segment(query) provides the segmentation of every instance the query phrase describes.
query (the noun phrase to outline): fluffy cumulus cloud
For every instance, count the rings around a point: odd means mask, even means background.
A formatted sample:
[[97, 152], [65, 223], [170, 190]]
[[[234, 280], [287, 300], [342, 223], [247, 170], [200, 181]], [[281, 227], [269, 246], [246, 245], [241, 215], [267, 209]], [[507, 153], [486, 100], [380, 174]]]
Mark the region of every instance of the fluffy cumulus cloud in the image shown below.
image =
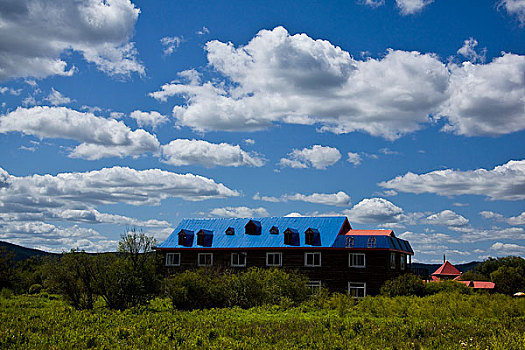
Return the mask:
[[488, 64], [477, 65], [470, 62], [465, 62], [460, 65], [450, 64], [451, 75], [448, 90], [449, 99], [442, 105], [439, 114], [446, 116], [448, 123], [443, 130], [466, 136], [497, 136], [507, 134], [525, 129], [525, 56], [506, 53], [502, 57], [498, 57]]
[[64, 54], [71, 50], [79, 52], [87, 62], [94, 63], [98, 69], [108, 74], [127, 75], [134, 72], [144, 74], [144, 67], [137, 59], [137, 54], [134, 44], [130, 42], [140, 10], [128, 0], [98, 0], [76, 1], [38, 0], [7, 0], [2, 3], [0, 15], [0, 23], [2, 23], [2, 34], [0, 41], [0, 80], [21, 77], [29, 77], [42, 78], [54, 75], [72, 75], [75, 70], [64, 59]]
[[142, 129], [132, 130], [121, 121], [99, 117], [87, 112], [80, 112], [64, 107], [55, 107], [40, 106], [31, 108], [18, 108], [14, 111], [0, 117], [0, 133], [17, 132], [42, 138], [61, 138], [77, 140], [81, 144], [76, 146], [70, 154], [72, 158], [97, 159], [108, 157], [137, 156], [147, 152], [157, 152], [160, 145], [156, 137]]
[[169, 119], [165, 116], [156, 111], [146, 112], [138, 110], [134, 110], [129, 116], [136, 121], [139, 127], [150, 126], [155, 129], [160, 125], [166, 123]]
[[514, 217], [510, 217], [507, 221], [510, 225], [525, 225], [525, 212], [523, 212], [519, 215]]
[[166, 55], [170, 55], [179, 47], [183, 40], [181, 37], [174, 36], [172, 37], [164, 37], [160, 40], [163, 47], [163, 53]]
[[328, 205], [335, 206], [349, 206], [351, 203], [351, 199], [349, 195], [342, 191], [333, 194], [325, 193], [315, 193], [307, 195], [298, 193], [294, 194], [287, 194], [280, 197], [266, 196], [262, 196], [258, 193], [253, 196], [253, 200], [258, 200], [270, 202], [301, 201], [311, 203]]
[[318, 169], [323, 169], [336, 163], [342, 157], [338, 149], [327, 146], [315, 145], [310, 148], [305, 148], [301, 150], [295, 149], [286, 156], [288, 157], [280, 159], [280, 165], [284, 167], [301, 168], [307, 168], [312, 167]]
[[162, 156], [162, 161], [169, 164], [177, 166], [193, 164], [199, 164], [206, 167], [225, 166], [231, 166], [235, 167], [244, 166], [262, 167], [266, 161], [258, 155], [253, 153], [249, 153], [241, 149], [240, 145], [232, 145], [225, 143], [216, 144], [201, 140], [176, 139], [170, 142], [169, 144], [161, 146]]
[[521, 246], [517, 244], [508, 243], [496, 242], [491, 246], [489, 250], [493, 253], [494, 253], [498, 256], [508, 256], [510, 255], [521, 256], [525, 255], [525, 246]]
[[476, 61], [484, 62], [485, 60], [486, 49], [483, 49], [481, 53], [478, 53], [475, 48], [478, 44], [478, 41], [471, 37], [467, 40], [464, 41], [464, 45], [459, 49], [458, 49], [457, 53], [463, 56], [469, 60], [473, 63], [478, 62]]
[[389, 201], [383, 198], [371, 198], [367, 199], [364, 199], [355, 205], [349, 210], [344, 211], [344, 214], [347, 215], [351, 222], [377, 224], [393, 224], [402, 222], [407, 219], [407, 215], [404, 214], [403, 209], [395, 205]]
[[518, 20], [521, 26], [525, 26], [525, 2], [522, 0], [500, 0], [498, 3], [498, 8], [502, 8], [505, 9], [508, 14], [516, 17]]
[[352, 164], [356, 166], [361, 164], [362, 159], [360, 155], [357, 153], [351, 152], [349, 152], [347, 153], [348, 157], [347, 161]]
[[404, 192], [420, 194], [421, 193], [433, 193], [444, 196], [466, 195], [477, 195], [486, 196], [492, 200], [521, 200], [525, 199], [525, 160], [518, 161], [510, 161], [491, 170], [481, 169], [466, 171], [454, 170], [450, 169], [433, 171], [425, 174], [415, 174], [411, 172], [388, 181], [378, 184], [385, 188], [393, 189], [399, 192]]
[[469, 228], [461, 231], [463, 232], [460, 238], [461, 241], [467, 243], [483, 241], [506, 240], [510, 240], [514, 241], [519, 240], [525, 240], [525, 230], [521, 227], [515, 227], [503, 228], [496, 227], [489, 229], [481, 229]]
[[[47, 250], [68, 249], [77, 246], [91, 251], [115, 249], [115, 242], [107, 240], [93, 229], [81, 228], [76, 224], [108, 224], [147, 227], [164, 237], [171, 224], [161, 220], [141, 220], [117, 214], [103, 213], [96, 209], [97, 206], [122, 203], [132, 205], [159, 205], [162, 200], [168, 198], [179, 198], [191, 201], [237, 196], [240, 194], [211, 179], [191, 174], [179, 174], [157, 169], [141, 170], [117, 167], [81, 173], [62, 173], [55, 175], [36, 175], [21, 177], [12, 176], [0, 168], [0, 225], [1, 229], [0, 239], [8, 239], [13, 242], [35, 247], [45, 246]], [[62, 222], [73, 226], [66, 227], [56, 226], [48, 222]]]
[[525, 212], [523, 212], [519, 215], [512, 217], [507, 218], [502, 215], [503, 214], [493, 212], [491, 211], [483, 211], [479, 214], [486, 219], [490, 219], [493, 220], [500, 222], [505, 222], [512, 226], [525, 225]]
[[414, 14], [423, 10], [423, 8], [432, 3], [435, 0], [396, 0], [396, 5], [399, 9], [401, 14], [404, 15], [409, 15]]
[[424, 220], [425, 223], [433, 225], [437, 225], [453, 227], [461, 227], [466, 225], [470, 222], [468, 219], [450, 210], [444, 210], [440, 212], [429, 216]]
[[53, 88], [52, 88], [51, 92], [45, 100], [47, 100], [50, 104], [55, 106], [60, 105], [67, 104], [71, 103], [71, 99], [69, 97], [65, 96], [58, 91]]
[[250, 208], [242, 206], [240, 207], [235, 207], [215, 208], [209, 213], [214, 216], [230, 218], [236, 218], [265, 217], [270, 216], [266, 209], [262, 207], [256, 208]]
[[420, 129], [434, 118], [450, 118], [450, 124], [446, 130], [469, 136], [478, 135], [499, 135], [524, 129], [524, 56], [506, 54], [487, 64], [466, 63], [461, 65], [445, 64], [435, 55], [389, 49], [382, 58], [355, 59], [347, 52], [325, 40], [315, 40], [304, 34], [290, 35], [282, 26], [271, 30], [261, 30], [247, 45], [236, 47], [231, 43], [210, 40], [205, 47], [209, 64], [222, 78], [204, 81], [196, 70], [180, 72], [180, 79], [164, 85], [150, 96], [165, 102], [171, 96], [183, 96], [186, 103], [173, 107], [173, 114], [179, 124], [201, 131], [219, 130], [232, 131], [264, 129], [276, 123], [317, 125], [319, 130], [340, 133], [359, 131], [393, 140], [403, 135]]

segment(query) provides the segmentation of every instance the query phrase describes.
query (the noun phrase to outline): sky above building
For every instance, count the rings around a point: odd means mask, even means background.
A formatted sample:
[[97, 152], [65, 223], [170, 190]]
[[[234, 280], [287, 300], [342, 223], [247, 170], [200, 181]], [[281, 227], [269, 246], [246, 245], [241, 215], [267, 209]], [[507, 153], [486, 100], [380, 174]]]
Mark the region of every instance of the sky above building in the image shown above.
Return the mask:
[[440, 262], [444, 253], [453, 264], [505, 255], [525, 255], [525, 0], [484, 1], [477, 0], [215, 1], [106, 1], [0, 0], [0, 240], [55, 252], [77, 248], [92, 251], [115, 251], [120, 236], [128, 227], [139, 227], [162, 242], [183, 218], [345, 215], [355, 229], [390, 228], [413, 245], [416, 262]]

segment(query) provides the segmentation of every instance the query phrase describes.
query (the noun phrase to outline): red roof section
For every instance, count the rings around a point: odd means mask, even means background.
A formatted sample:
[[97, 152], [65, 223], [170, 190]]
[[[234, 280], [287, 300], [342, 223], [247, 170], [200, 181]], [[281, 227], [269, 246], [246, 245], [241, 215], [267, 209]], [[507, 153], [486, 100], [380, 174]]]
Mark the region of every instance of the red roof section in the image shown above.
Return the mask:
[[480, 281], [472, 281], [473, 285], [473, 288], [478, 289], [494, 289], [495, 285], [496, 284], [492, 282]]
[[395, 237], [393, 230], [367, 230], [355, 229], [351, 229], [344, 235], [355, 235], [376, 236], [388, 236]]
[[447, 261], [437, 269], [432, 275], [441, 276], [439, 275], [450, 276], [457, 276], [461, 275], [461, 272], [451, 264]]

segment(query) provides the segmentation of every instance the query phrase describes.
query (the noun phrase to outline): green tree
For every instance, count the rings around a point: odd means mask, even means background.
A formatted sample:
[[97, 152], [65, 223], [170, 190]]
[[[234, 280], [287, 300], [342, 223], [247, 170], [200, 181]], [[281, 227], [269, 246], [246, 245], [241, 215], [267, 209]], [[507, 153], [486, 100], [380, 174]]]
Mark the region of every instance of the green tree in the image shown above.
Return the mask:
[[496, 291], [506, 294], [512, 295], [517, 292], [522, 291], [525, 287], [525, 279], [523, 274], [523, 270], [518, 267], [500, 266], [496, 271], [492, 272], [490, 276], [492, 280], [495, 284]]
[[503, 266], [519, 268], [523, 277], [525, 270], [525, 259], [517, 256], [508, 256], [506, 257], [494, 258], [490, 257], [482, 263], [478, 265], [475, 271], [480, 273], [490, 279], [491, 274]]
[[5, 288], [13, 288], [14, 276], [14, 253], [5, 247], [0, 247], [0, 289]]

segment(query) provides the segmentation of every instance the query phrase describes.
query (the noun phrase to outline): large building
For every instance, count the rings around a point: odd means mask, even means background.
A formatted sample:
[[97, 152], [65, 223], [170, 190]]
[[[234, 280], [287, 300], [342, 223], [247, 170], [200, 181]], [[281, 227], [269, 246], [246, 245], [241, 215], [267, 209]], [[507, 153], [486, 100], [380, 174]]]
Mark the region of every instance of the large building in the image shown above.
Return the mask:
[[333, 291], [348, 292], [357, 297], [378, 293], [381, 286], [387, 280], [409, 271], [413, 250], [407, 241], [397, 238], [392, 230], [354, 230], [346, 217], [267, 217], [269, 218], [201, 219], [184, 219], [168, 238], [161, 244], [156, 247], [157, 252], [163, 255], [167, 274], [203, 267], [214, 267], [241, 270], [253, 267], [277, 267], [300, 272], [308, 276], [312, 289], [322, 285]]

